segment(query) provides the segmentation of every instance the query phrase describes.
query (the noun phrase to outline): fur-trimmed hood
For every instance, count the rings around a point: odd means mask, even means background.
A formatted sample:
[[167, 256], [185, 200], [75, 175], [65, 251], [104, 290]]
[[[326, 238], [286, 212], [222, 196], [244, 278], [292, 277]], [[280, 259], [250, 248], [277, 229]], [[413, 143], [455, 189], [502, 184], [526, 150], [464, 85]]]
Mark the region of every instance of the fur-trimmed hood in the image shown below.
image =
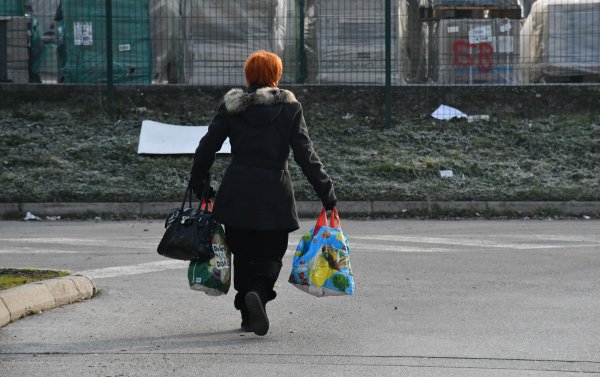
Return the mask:
[[224, 95], [224, 102], [228, 113], [239, 113], [244, 111], [249, 107], [253, 105], [268, 105], [298, 102], [292, 91], [281, 89], [274, 87], [264, 87], [258, 89], [254, 92], [248, 92], [238, 88], [232, 89]]

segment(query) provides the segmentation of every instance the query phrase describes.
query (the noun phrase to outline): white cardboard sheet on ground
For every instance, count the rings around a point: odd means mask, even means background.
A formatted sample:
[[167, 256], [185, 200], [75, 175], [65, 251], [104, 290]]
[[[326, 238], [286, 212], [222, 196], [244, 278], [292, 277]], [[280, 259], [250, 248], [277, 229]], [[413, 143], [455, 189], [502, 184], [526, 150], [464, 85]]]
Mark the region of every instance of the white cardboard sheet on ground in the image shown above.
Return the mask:
[[432, 114], [433, 117], [439, 120], [450, 120], [454, 118], [465, 118], [468, 116], [459, 110], [449, 106], [445, 105], [440, 105]]
[[[200, 140], [208, 131], [208, 126], [182, 126], [166, 124], [145, 119], [142, 123], [138, 147], [138, 154], [194, 154]], [[227, 154], [231, 154], [231, 148], [228, 137], [220, 150], [216, 153]]]

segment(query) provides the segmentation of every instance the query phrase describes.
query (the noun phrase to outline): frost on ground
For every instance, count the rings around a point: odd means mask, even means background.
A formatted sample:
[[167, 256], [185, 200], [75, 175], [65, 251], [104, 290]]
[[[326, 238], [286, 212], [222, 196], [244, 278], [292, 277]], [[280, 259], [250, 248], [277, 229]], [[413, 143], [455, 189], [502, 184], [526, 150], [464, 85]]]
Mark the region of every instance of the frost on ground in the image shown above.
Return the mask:
[[[600, 200], [600, 115], [591, 113], [569, 114], [539, 118], [493, 116], [487, 121], [470, 123], [465, 120], [440, 121], [424, 115], [406, 116], [390, 128], [383, 128], [375, 111], [366, 115], [354, 111], [350, 117], [347, 104], [328, 104], [308, 103], [304, 108], [306, 120], [316, 150], [333, 180], [340, 200], [590, 200]], [[127, 201], [179, 201], [185, 188], [192, 162], [192, 155], [154, 156], [137, 155], [137, 146], [142, 120], [149, 119], [171, 124], [188, 125], [208, 124], [217, 106], [214, 98], [206, 97], [206, 103], [181, 104], [169, 110], [155, 110], [150, 106], [142, 113], [126, 106], [121, 107], [118, 121], [108, 117], [99, 103], [30, 103], [0, 107], [0, 202]], [[300, 200], [316, 200], [315, 194], [297, 166], [291, 161], [290, 170], [294, 179], [296, 198]], [[217, 186], [229, 157], [218, 157], [213, 170], [214, 185]], [[441, 177], [440, 170], [453, 172], [451, 177]]]

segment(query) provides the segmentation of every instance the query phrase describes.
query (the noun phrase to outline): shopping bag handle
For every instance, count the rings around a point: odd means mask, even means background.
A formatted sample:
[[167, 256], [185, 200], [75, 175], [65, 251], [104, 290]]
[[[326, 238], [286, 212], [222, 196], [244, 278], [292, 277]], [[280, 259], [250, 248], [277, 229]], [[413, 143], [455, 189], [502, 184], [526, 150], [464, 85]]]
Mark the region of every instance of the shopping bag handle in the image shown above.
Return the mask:
[[[212, 212], [214, 202], [212, 198], [208, 198], [210, 188], [205, 188], [205, 190], [203, 191], [198, 209], [199, 211], [203, 211]], [[187, 199], [189, 204], [189, 208], [192, 208], [192, 195], [193, 191], [191, 187], [191, 180], [190, 178], [183, 201], [181, 205], [181, 211], [183, 212], [185, 205]]]
[[210, 190], [211, 190], [210, 185], [206, 186], [202, 194], [201, 202], [200, 203], [199, 210], [202, 211], [212, 212], [213, 208], [214, 202], [212, 198], [209, 198]]
[[[327, 226], [327, 210], [323, 207], [319, 216], [316, 224], [314, 230], [313, 235], [316, 235], [322, 226]], [[334, 228], [341, 229], [341, 222], [336, 208], [334, 207], [331, 212], [331, 215], [329, 223], [329, 227]]]

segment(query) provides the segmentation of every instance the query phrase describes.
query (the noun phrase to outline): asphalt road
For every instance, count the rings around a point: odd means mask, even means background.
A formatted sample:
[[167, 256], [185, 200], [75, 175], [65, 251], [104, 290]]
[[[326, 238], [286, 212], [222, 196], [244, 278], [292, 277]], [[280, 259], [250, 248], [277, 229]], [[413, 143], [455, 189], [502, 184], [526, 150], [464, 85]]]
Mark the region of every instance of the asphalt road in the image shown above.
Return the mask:
[[[265, 338], [239, 332], [239, 313], [233, 309], [233, 295], [210, 297], [187, 288], [187, 263], [164, 259], [154, 251], [163, 231], [163, 221], [111, 222], [0, 222], [0, 267], [27, 267], [64, 269], [89, 275], [101, 291], [95, 298], [24, 318], [0, 329], [0, 375], [5, 376], [275, 376], [579, 376], [600, 375], [600, 222], [591, 220], [565, 221], [405, 221], [341, 221], [351, 243], [351, 261], [356, 281], [356, 294], [348, 297], [314, 298], [287, 283], [293, 252], [287, 253], [277, 288], [279, 298], [267, 306], [272, 328]], [[294, 232], [290, 239], [290, 250], [294, 249], [301, 232]], [[301, 230], [308, 230], [313, 221], [303, 221]]]

